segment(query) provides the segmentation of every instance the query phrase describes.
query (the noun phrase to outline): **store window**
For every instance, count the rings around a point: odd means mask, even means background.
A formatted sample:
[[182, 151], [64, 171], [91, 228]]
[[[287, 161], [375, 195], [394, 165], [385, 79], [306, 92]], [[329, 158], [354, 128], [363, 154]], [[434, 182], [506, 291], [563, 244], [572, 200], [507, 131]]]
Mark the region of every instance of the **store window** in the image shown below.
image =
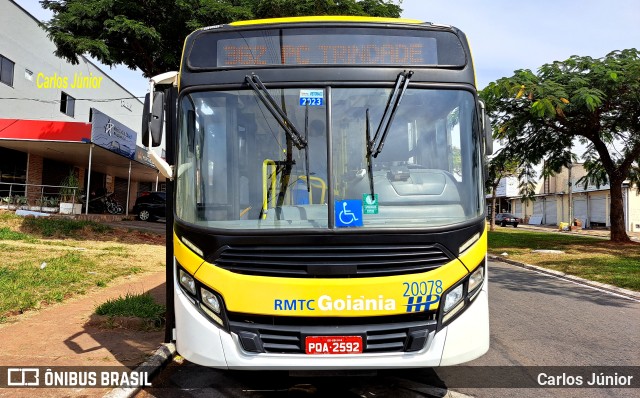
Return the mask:
[[75, 98], [71, 96], [64, 92], [61, 92], [60, 111], [65, 114], [71, 117], [74, 117], [75, 109]]
[[0, 147], [0, 198], [5, 198], [12, 197], [16, 195], [24, 195], [25, 190], [27, 161], [27, 153], [17, 151]]
[[5, 84], [9, 86], [13, 87], [14, 66], [14, 62], [5, 57], [0, 54], [0, 81]]

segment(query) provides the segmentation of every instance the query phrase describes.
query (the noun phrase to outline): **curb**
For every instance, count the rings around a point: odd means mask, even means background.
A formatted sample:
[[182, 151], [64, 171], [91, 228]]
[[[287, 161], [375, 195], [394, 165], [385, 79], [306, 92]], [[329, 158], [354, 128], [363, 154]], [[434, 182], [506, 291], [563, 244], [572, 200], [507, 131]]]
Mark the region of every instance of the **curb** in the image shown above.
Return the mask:
[[[134, 370], [139, 372], [143, 370], [149, 373], [150, 377], [155, 375], [176, 355], [176, 349], [174, 343], [163, 343], [150, 358], [149, 358]], [[128, 398], [134, 396], [142, 388], [139, 386], [137, 387], [118, 387], [111, 390], [102, 397], [106, 398]]]
[[563, 279], [602, 290], [611, 293], [638, 300], [640, 300], [640, 292], [637, 292], [607, 284], [589, 280], [564, 273], [564, 272], [552, 270], [529, 264], [520, 262], [496, 255], [488, 255], [489, 259], [532, 270], [545, 274], [554, 276]]

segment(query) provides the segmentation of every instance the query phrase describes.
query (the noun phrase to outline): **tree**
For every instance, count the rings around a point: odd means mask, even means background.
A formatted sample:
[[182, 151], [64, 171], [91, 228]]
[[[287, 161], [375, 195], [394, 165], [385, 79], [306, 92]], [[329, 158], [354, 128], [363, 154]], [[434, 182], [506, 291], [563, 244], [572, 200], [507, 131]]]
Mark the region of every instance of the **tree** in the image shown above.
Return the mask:
[[588, 174], [583, 183], [609, 184], [611, 196], [610, 216], [611, 220], [611, 241], [630, 242], [624, 223], [622, 185], [625, 180], [633, 177], [633, 170], [637, 169], [640, 156], [640, 53], [636, 48], [612, 52], [600, 59], [576, 55], [562, 62], [557, 61], [540, 67], [536, 75], [529, 70], [519, 70], [511, 77], [501, 79], [488, 85], [481, 94], [494, 121], [496, 138], [503, 139], [512, 152], [522, 157], [522, 166], [529, 167], [543, 162], [543, 174], [552, 175], [572, 161], [572, 151], [574, 139], [587, 147], [582, 155]]
[[53, 17], [45, 26], [49, 36], [57, 46], [56, 55], [76, 65], [80, 55], [89, 54], [107, 66], [125, 65], [132, 69], [139, 68], [146, 77], [179, 68], [184, 40], [189, 33], [201, 27], [248, 19], [310, 15], [349, 15], [391, 17], [399, 17], [402, 10], [399, 5], [390, 0], [147, 0], [143, 1], [97, 0], [41, 0], [42, 7], [53, 11]]
[[490, 231], [494, 231], [495, 227], [495, 216], [497, 193], [497, 188], [501, 180], [508, 177], [515, 176], [518, 172], [519, 161], [516, 159], [510, 158], [511, 154], [503, 147], [488, 163], [487, 173], [485, 185], [488, 191], [492, 192], [490, 228]]

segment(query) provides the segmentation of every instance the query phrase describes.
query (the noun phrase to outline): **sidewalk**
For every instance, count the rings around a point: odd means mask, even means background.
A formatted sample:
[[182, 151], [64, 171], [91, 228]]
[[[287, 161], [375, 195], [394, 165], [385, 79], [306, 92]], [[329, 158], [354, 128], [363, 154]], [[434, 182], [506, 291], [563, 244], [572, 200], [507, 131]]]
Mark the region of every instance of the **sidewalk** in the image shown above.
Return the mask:
[[[610, 231], [606, 229], [582, 229], [575, 231], [559, 231], [558, 227], [554, 226], [541, 225], [537, 225], [519, 224], [518, 228], [541, 231], [542, 232], [554, 232], [568, 234], [581, 235], [585, 235], [605, 238], [610, 239]], [[627, 233], [631, 240], [636, 241], [640, 241], [640, 232], [627, 232]], [[501, 228], [510, 228], [510, 226], [506, 227], [501, 227], [496, 224], [496, 229]]]
[[[3, 349], [0, 353], [0, 366], [15, 366], [22, 367], [71, 366], [75, 367], [94, 366], [124, 366], [135, 367], [156, 351], [164, 340], [164, 330], [150, 332], [121, 329], [106, 329], [95, 325], [91, 321], [96, 306], [111, 298], [117, 298], [128, 293], [150, 292], [157, 302], [165, 303], [165, 275], [163, 271], [139, 275], [114, 281], [108, 287], [45, 309], [37, 312], [21, 315], [15, 323], [0, 324], [0, 333], [2, 339]], [[37, 389], [0, 389], [0, 397], [29, 397], [33, 396], [48, 397], [101, 397], [111, 389], [97, 388], [41, 388]]]

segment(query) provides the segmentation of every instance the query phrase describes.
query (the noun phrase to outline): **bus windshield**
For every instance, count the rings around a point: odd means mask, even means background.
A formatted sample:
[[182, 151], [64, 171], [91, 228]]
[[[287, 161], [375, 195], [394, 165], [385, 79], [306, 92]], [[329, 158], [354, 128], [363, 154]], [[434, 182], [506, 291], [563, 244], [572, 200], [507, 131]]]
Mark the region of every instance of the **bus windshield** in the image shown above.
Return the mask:
[[[354, 213], [351, 206], [349, 215], [359, 220], [353, 226], [363, 228], [429, 228], [462, 223], [480, 217], [482, 213], [481, 155], [474, 95], [470, 91], [410, 86], [399, 104], [380, 153], [373, 157], [368, 168], [366, 123], [368, 114], [373, 132], [379, 124], [392, 91], [390, 87], [290, 87], [268, 88], [268, 92], [278, 108], [287, 116], [288, 122], [278, 121], [266, 102], [252, 89], [189, 92], [182, 97], [179, 104], [178, 158], [176, 168], [176, 216], [183, 221], [211, 228], [230, 229], [313, 229], [341, 228], [346, 224], [335, 221], [344, 203], [361, 208]], [[284, 128], [291, 124], [308, 145], [296, 145], [294, 136]]]

